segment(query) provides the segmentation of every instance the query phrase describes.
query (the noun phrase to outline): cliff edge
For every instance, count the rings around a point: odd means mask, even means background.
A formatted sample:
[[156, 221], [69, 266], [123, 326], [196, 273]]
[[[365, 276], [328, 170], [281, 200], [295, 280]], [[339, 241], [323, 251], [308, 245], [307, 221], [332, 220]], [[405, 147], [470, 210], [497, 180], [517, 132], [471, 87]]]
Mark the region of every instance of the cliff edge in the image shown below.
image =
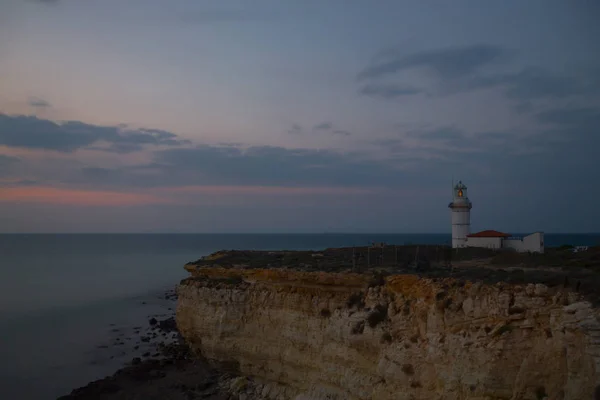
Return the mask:
[[223, 263], [224, 253], [216, 253], [200, 263], [187, 264], [191, 276], [179, 284], [176, 318], [180, 332], [192, 348], [208, 358], [235, 364], [244, 377], [234, 381], [232, 391], [242, 399], [358, 399], [362, 400], [411, 399], [592, 399], [600, 381], [600, 313], [584, 295], [561, 284], [483, 282], [460, 278], [407, 273], [305, 271], [289, 268], [259, 268], [257, 263]]

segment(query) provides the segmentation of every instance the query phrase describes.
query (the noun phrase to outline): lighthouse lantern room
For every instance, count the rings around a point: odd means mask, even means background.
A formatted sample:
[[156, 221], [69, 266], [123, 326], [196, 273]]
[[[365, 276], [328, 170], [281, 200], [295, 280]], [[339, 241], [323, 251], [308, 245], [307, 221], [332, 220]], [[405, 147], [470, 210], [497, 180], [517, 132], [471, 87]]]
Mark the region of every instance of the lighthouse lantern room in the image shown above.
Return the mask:
[[452, 248], [466, 247], [467, 237], [470, 233], [470, 212], [472, 205], [467, 195], [467, 187], [460, 181], [455, 185], [453, 187], [453, 201], [448, 205], [451, 210], [452, 228]]

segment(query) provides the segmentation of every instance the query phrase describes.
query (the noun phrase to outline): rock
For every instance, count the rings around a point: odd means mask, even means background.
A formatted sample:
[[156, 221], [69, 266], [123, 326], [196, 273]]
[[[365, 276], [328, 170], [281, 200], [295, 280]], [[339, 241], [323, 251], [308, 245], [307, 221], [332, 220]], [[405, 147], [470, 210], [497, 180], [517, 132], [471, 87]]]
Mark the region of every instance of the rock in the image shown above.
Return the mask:
[[232, 380], [229, 386], [230, 391], [234, 393], [238, 393], [247, 388], [248, 384], [248, 382], [247, 378], [243, 377], [237, 377]]
[[166, 332], [170, 332], [178, 330], [177, 329], [177, 325], [174, 317], [171, 317], [166, 319], [159, 322], [158, 325], [160, 329]]
[[542, 296], [546, 295], [548, 291], [548, 287], [546, 285], [540, 284], [536, 284], [534, 290], [534, 294], [537, 296]]
[[149, 373], [150, 378], [154, 379], [161, 378], [167, 375], [166, 374], [166, 373], [162, 371], [158, 370], [151, 370]]

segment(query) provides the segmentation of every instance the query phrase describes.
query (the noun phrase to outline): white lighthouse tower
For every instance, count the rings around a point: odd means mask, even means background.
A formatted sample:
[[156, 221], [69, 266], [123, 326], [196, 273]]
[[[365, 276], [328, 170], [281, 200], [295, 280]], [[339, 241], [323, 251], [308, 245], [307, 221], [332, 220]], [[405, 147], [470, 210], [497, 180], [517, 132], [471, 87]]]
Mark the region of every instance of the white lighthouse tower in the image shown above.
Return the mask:
[[453, 201], [447, 206], [451, 209], [452, 231], [452, 248], [466, 247], [467, 236], [470, 234], [470, 211], [472, 207], [472, 204], [467, 196], [467, 188], [460, 180], [453, 188]]

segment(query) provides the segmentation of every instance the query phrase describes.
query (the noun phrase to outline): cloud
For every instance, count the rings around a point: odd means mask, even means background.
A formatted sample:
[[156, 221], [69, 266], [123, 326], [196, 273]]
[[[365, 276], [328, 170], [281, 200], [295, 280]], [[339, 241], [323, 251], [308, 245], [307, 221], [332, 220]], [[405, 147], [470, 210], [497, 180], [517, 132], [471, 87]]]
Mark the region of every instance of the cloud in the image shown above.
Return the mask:
[[[481, 44], [477, 45], [406, 54], [396, 50], [385, 52], [374, 58], [370, 65], [361, 71], [357, 77], [358, 81], [365, 82], [359, 90], [360, 94], [388, 100], [425, 93], [442, 96], [485, 89], [497, 88], [503, 92], [507, 98], [516, 102], [515, 112], [524, 113], [532, 111], [533, 105], [530, 101], [566, 99], [575, 96], [600, 96], [600, 80], [597, 68], [580, 69], [571, 74], [567, 73], [558, 74], [539, 67], [524, 67], [514, 72], [489, 72], [490, 68], [496, 68], [512, 58], [513, 52], [497, 46]], [[431, 72], [428, 80], [425, 76], [423, 83], [428, 85], [428, 89], [418, 88], [401, 81], [409, 78], [399, 73], [411, 70]], [[381, 78], [388, 78], [388, 82], [381, 82]]]
[[329, 132], [335, 135], [346, 136], [350, 136], [351, 132], [344, 130], [339, 129], [335, 129], [333, 128], [333, 124], [330, 122], [325, 122], [318, 124], [313, 127], [313, 131], [324, 131]]
[[461, 140], [465, 139], [465, 133], [459, 129], [450, 125], [449, 127], [441, 127], [429, 130], [412, 131], [407, 134], [412, 137], [429, 140], [436, 141], [454, 141]]
[[263, 22], [277, 18], [279, 15], [272, 10], [257, 10], [256, 8], [248, 9], [233, 9], [217, 8], [209, 9], [207, 8], [199, 11], [189, 11], [184, 14], [180, 15], [180, 20], [185, 23], [200, 24], [223, 23], [259, 22]]
[[521, 101], [514, 106], [513, 109], [517, 114], [524, 114], [532, 112], [534, 108], [533, 104], [529, 101]]
[[[578, 187], [600, 179], [596, 168], [589, 168], [596, 158], [595, 150], [600, 144], [592, 134], [598, 123], [598, 111], [592, 108], [555, 108], [533, 115], [541, 125], [537, 132], [469, 132], [453, 126], [402, 127], [396, 137], [378, 139], [358, 151], [346, 152], [327, 149], [298, 149], [268, 146], [247, 147], [236, 144], [193, 146], [167, 131], [121, 127], [101, 127], [75, 122], [68, 124], [67, 132], [95, 132], [95, 141], [88, 140], [78, 148], [93, 148], [104, 142], [108, 145], [146, 145], [163, 142], [180, 145], [155, 148], [145, 154], [145, 160], [118, 166], [107, 164], [103, 157], [87, 158], [88, 153], [60, 154], [40, 160], [38, 155], [23, 155], [17, 163], [12, 155], [0, 157], [0, 170], [11, 172], [3, 175], [2, 186], [14, 188], [9, 199], [16, 201], [39, 195], [39, 201], [61, 204], [119, 205], [118, 193], [132, 193], [124, 202], [128, 204], [175, 204], [205, 201], [204, 196], [214, 195], [211, 201], [218, 202], [220, 198], [250, 195], [267, 198], [270, 194], [319, 196], [326, 195], [352, 196], [364, 192], [379, 193], [379, 189], [422, 191], [438, 187], [453, 174], [481, 187], [509, 182], [523, 192], [533, 195], [565, 180]], [[47, 121], [49, 133], [63, 132], [61, 125]], [[346, 135], [350, 132], [334, 129], [335, 124], [330, 122], [328, 133]], [[133, 139], [114, 138], [115, 130], [119, 135], [134, 132]], [[31, 117], [25, 118], [35, 126], [44, 121]], [[4, 131], [0, 130], [1, 143], [7, 142]], [[93, 200], [94, 195], [102, 195], [102, 199]], [[599, 191], [590, 189], [590, 196]], [[27, 185], [16, 182], [33, 182]], [[97, 139], [109, 137], [110, 141]]]
[[487, 65], [503, 61], [510, 52], [498, 46], [479, 44], [470, 46], [433, 50], [408, 54], [398, 51], [389, 51], [382, 54], [369, 66], [359, 73], [357, 79], [362, 80], [379, 78], [397, 73], [409, 69], [425, 69], [444, 79], [454, 79], [470, 75]]
[[12, 187], [4, 188], [0, 197], [0, 202], [23, 203], [33, 203], [75, 205], [100, 206], [123, 206], [143, 204], [170, 204], [175, 203], [173, 199], [165, 198], [151, 194], [143, 193], [129, 193], [110, 191], [88, 190], [80, 190], [64, 188], [59, 188], [39, 186], [25, 186], [21, 187]]
[[128, 153], [140, 150], [145, 146], [177, 146], [189, 144], [189, 141], [180, 139], [174, 134], [166, 131], [151, 129], [134, 129], [110, 126], [101, 126], [88, 124], [78, 121], [70, 121], [59, 123], [31, 116], [18, 115], [13, 116], [0, 113], [0, 145], [19, 148], [51, 150], [62, 152], [72, 152], [79, 149], [91, 149], [121, 153]]
[[30, 97], [28, 101], [28, 103], [31, 107], [40, 108], [47, 108], [51, 107], [51, 104], [47, 101], [43, 99], [35, 97]]
[[325, 187], [375, 187], [392, 179], [398, 180], [400, 172], [393, 166], [381, 160], [376, 160], [361, 154], [340, 152], [332, 150], [298, 149], [287, 149], [278, 147], [258, 146], [245, 149], [228, 146], [204, 146], [154, 151], [154, 158], [151, 162], [119, 167], [74, 163], [68, 168], [47, 166], [43, 172], [47, 174], [45, 178], [40, 178], [40, 173], [28, 175], [30, 179], [37, 179], [43, 182], [50, 178], [54, 183], [72, 187], [99, 190], [121, 190], [148, 189], [166, 187], [201, 186], [238, 186]]
[[0, 154], [0, 176], [4, 176], [8, 174], [11, 168], [21, 160], [19, 158]]
[[[535, 115], [537, 121], [541, 123], [544, 129], [541, 133], [541, 138], [560, 160], [563, 167], [563, 174], [571, 165], [574, 171], [578, 168], [572, 165], [582, 163], [589, 166], [590, 171], [600, 171], [600, 162], [598, 161], [597, 150], [600, 146], [600, 136], [597, 132], [600, 124], [600, 108], [584, 107], [566, 107], [546, 110]], [[586, 170], [581, 176], [588, 175]], [[600, 179], [599, 175], [594, 179]]]
[[344, 130], [333, 130], [332, 133], [337, 135], [346, 136], [350, 136], [351, 134], [351, 132]]
[[377, 160], [366, 160], [351, 153], [344, 153], [330, 150], [294, 149], [266, 146], [260, 146], [243, 149], [227, 147], [201, 146], [196, 148], [169, 149], [155, 152], [155, 161], [168, 171], [172, 178], [200, 184], [241, 184], [264, 185], [299, 185], [357, 186], [362, 185], [373, 186], [392, 176], [397, 176], [398, 171], [388, 165]]
[[11, 165], [19, 161], [20, 159], [16, 157], [0, 154], [0, 167]]
[[473, 76], [472, 79], [464, 81], [462, 86], [458, 89], [466, 91], [484, 88], [501, 87], [504, 91], [508, 98], [522, 101], [551, 98], [559, 99], [581, 94], [592, 93], [598, 89], [597, 85], [587, 80], [587, 78], [579, 78], [571, 76], [565, 74], [561, 75], [553, 74], [542, 68], [536, 67], [527, 67], [516, 73]]
[[298, 124], [294, 123], [291, 127], [287, 132], [289, 134], [299, 134], [303, 132], [303, 131], [302, 127]]
[[547, 110], [537, 114], [537, 120], [543, 123], [551, 124], [562, 127], [576, 127], [580, 129], [596, 129], [600, 124], [600, 109], [588, 107], [584, 107], [580, 108], [562, 108]]
[[314, 126], [313, 129], [314, 131], [325, 130], [331, 130], [332, 128], [332, 123], [328, 122], [324, 122]]
[[375, 97], [380, 97], [386, 99], [393, 99], [399, 97], [413, 95], [418, 94], [423, 92], [423, 90], [410, 86], [400, 84], [390, 83], [370, 83], [363, 86], [359, 91], [360, 94]]

